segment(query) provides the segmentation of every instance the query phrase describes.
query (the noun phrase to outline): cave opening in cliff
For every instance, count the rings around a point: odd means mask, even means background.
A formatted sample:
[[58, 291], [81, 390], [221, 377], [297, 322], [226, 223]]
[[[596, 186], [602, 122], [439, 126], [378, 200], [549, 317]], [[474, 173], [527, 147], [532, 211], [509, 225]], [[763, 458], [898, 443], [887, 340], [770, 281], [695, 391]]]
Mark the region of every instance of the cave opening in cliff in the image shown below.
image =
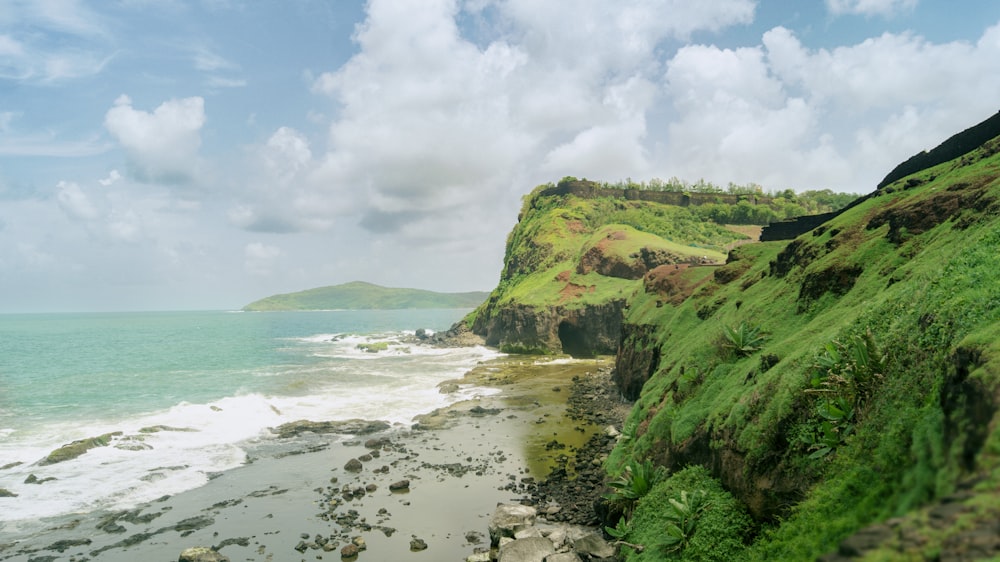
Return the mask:
[[574, 357], [594, 357], [594, 352], [588, 344], [585, 332], [575, 325], [569, 322], [563, 321], [558, 325], [558, 336], [562, 346], [563, 352]]

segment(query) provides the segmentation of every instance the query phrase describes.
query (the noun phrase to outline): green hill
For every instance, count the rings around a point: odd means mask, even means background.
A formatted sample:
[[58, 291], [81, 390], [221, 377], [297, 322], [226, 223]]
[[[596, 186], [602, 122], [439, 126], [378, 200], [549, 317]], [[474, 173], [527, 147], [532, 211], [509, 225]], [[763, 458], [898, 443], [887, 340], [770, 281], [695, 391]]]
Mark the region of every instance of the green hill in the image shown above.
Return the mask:
[[1000, 543], [1000, 235], [1000, 129], [987, 142], [962, 133], [945, 143], [956, 151], [909, 169], [854, 205], [794, 239], [740, 245], [729, 252], [724, 265], [709, 265], [713, 251], [724, 251], [734, 239], [708, 222], [690, 222], [684, 208], [599, 196], [581, 198], [584, 188], [549, 196], [529, 195], [508, 241], [502, 277], [489, 299], [465, 320], [472, 329], [508, 351], [617, 353], [614, 377], [624, 396], [636, 400], [618, 444], [605, 463], [614, 498], [599, 509], [629, 561], [692, 560], [999, 560]]
[[[730, 527], [716, 522], [702, 530], [695, 521], [680, 548], [650, 548], [641, 554], [628, 550], [627, 560], [814, 560], [829, 554], [826, 560], [995, 560], [1000, 544], [995, 528], [1000, 512], [1000, 254], [1000, 137], [971, 152], [893, 182], [832, 220], [795, 239], [741, 246], [688, 298], [678, 301], [666, 290], [680, 283], [668, 273], [648, 283], [629, 300], [615, 375], [623, 391], [637, 399], [622, 440], [609, 460], [609, 473], [627, 478], [625, 467], [648, 461], [681, 475], [685, 467], [699, 465], [739, 503]], [[671, 478], [637, 502], [625, 541], [650, 546], [663, 542], [663, 531], [680, 516], [667, 501], [686, 489]], [[742, 525], [746, 513], [753, 517], [753, 527]]]
[[275, 295], [256, 301], [245, 306], [243, 311], [334, 310], [391, 309], [439, 308], [474, 308], [483, 302], [489, 294], [484, 292], [442, 293], [416, 289], [389, 288], [363, 282], [352, 282], [339, 285], [323, 287], [292, 293]]
[[[602, 189], [597, 183], [568, 178], [555, 185], [542, 185], [525, 197], [518, 224], [508, 236], [502, 280], [486, 302], [466, 319], [473, 332], [504, 351], [585, 355], [615, 353], [620, 335], [622, 311], [627, 299], [642, 285], [642, 276], [659, 267], [674, 266], [681, 268], [724, 262], [727, 247], [749, 238], [745, 235], [697, 216], [690, 208], [655, 200], [627, 198], [644, 192]], [[664, 198], [683, 194], [649, 192], [649, 198]], [[692, 267], [710, 275], [711, 269]]]

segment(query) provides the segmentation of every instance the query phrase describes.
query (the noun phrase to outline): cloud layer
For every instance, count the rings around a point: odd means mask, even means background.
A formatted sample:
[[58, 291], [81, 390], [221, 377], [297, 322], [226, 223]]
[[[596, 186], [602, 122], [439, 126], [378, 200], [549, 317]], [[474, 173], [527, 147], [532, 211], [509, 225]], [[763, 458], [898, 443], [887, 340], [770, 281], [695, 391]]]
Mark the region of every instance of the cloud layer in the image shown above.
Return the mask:
[[[132, 294], [137, 307], [156, 294], [167, 300], [201, 292], [236, 306], [263, 295], [358, 279], [390, 285], [450, 290], [486, 289], [496, 284], [505, 236], [515, 222], [522, 197], [537, 185], [569, 175], [600, 180], [668, 178], [761, 184], [765, 187], [868, 192], [898, 162], [993, 114], [1000, 85], [1000, 22], [977, 22], [954, 40], [932, 40], [920, 32], [928, 0], [836, 0], [775, 12], [754, 0], [635, 0], [624, 4], [600, 0], [434, 0], [418, 3], [372, 0], [346, 11], [346, 3], [122, 2], [109, 4], [72, 0], [13, 0], [0, 13], [0, 78], [16, 95], [0, 111], [0, 272], [0, 294], [83, 295], [107, 286], [107, 302]], [[353, 29], [348, 51], [335, 50], [330, 29]], [[851, 39], [832, 35], [852, 26]]]

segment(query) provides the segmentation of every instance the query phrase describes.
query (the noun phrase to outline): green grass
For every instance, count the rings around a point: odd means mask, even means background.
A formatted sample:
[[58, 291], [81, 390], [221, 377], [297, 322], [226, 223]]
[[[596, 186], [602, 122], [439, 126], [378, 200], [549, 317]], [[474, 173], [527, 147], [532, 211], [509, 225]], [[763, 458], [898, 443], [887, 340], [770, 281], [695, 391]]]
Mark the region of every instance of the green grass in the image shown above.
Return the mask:
[[[620, 548], [627, 562], [639, 562], [668, 560], [687, 561], [728, 561], [736, 559], [745, 551], [743, 536], [752, 530], [752, 521], [740, 504], [702, 467], [691, 467], [676, 473], [655, 487], [638, 502], [632, 520], [632, 532], [625, 537], [627, 542], [644, 546], [642, 553], [626, 546]], [[664, 544], [667, 535], [666, 528], [676, 521], [670, 500], [679, 501], [684, 493], [689, 496], [696, 493], [703, 493], [705, 498], [702, 511], [694, 517], [692, 522], [693, 532], [682, 547]]]
[[[990, 434], [976, 415], [1000, 394], [1000, 219], [991, 201], [1000, 201], [1000, 155], [983, 153], [922, 172], [923, 184], [904, 189], [905, 179], [890, 187], [889, 192], [855, 206], [816, 232], [800, 236], [793, 264], [782, 264], [788, 243], [776, 242], [743, 246], [734, 251], [743, 273], [725, 283], [709, 282], [679, 306], [657, 306], [655, 296], [639, 292], [630, 300], [627, 323], [655, 326], [661, 366], [645, 386], [627, 422], [637, 427], [636, 438], [621, 442], [609, 459], [611, 473], [632, 459], [655, 458], [684, 462], [685, 448], [695, 439], [705, 439], [717, 459], [743, 459], [715, 475], [732, 484], [778, 481], [799, 491], [797, 497], [766, 511], [762, 532], [739, 558], [754, 560], [811, 559], [835, 549], [840, 540], [869, 523], [918, 513], [919, 508], [953, 491], [972, 471], [1000, 481], [1000, 438], [995, 417]], [[870, 331], [885, 360], [884, 370], [840, 446], [819, 459], [800, 438], [819, 423], [817, 394], [810, 392], [810, 379], [828, 344], [849, 341]], [[767, 339], [750, 353], [728, 353], [724, 329], [742, 325], [758, 327]], [[947, 207], [945, 198], [982, 188], [984, 196], [961, 202], [952, 217], [899, 229], [900, 220], [921, 221]], [[661, 522], [639, 518], [637, 509], [635, 536], [653, 536]], [[868, 228], [878, 216], [892, 212], [897, 223]], [[1000, 502], [995, 486], [984, 497]], [[760, 357], [776, 359], [765, 367]], [[962, 357], [978, 358], [964, 365]]]

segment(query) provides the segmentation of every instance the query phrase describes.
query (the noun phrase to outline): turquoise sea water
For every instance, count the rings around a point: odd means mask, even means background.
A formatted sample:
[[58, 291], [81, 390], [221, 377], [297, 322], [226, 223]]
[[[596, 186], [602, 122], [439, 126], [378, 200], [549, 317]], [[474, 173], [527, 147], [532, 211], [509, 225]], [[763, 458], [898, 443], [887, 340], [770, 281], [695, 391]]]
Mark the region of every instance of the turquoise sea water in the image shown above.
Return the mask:
[[[267, 428], [297, 420], [379, 419], [408, 425], [415, 416], [483, 390], [467, 388], [452, 396], [439, 393], [437, 383], [458, 377], [495, 353], [484, 348], [442, 349], [415, 344], [405, 337], [417, 329], [444, 330], [463, 316], [466, 310], [416, 310], [408, 311], [341, 311], [269, 313], [191, 312], [0, 315], [0, 468], [0, 487], [19, 495], [5, 500], [0, 515], [0, 526], [37, 518], [131, 505], [201, 485], [214, 473], [245, 464], [247, 444], [274, 438]], [[36, 463], [60, 445], [110, 432], [122, 432], [109, 446], [97, 448], [72, 461], [43, 466]], [[358, 348], [359, 342], [389, 342], [389, 350], [370, 354]], [[32, 473], [38, 478], [54, 478], [42, 485], [23, 482]], [[163, 426], [170, 429], [149, 432], [147, 428]]]

